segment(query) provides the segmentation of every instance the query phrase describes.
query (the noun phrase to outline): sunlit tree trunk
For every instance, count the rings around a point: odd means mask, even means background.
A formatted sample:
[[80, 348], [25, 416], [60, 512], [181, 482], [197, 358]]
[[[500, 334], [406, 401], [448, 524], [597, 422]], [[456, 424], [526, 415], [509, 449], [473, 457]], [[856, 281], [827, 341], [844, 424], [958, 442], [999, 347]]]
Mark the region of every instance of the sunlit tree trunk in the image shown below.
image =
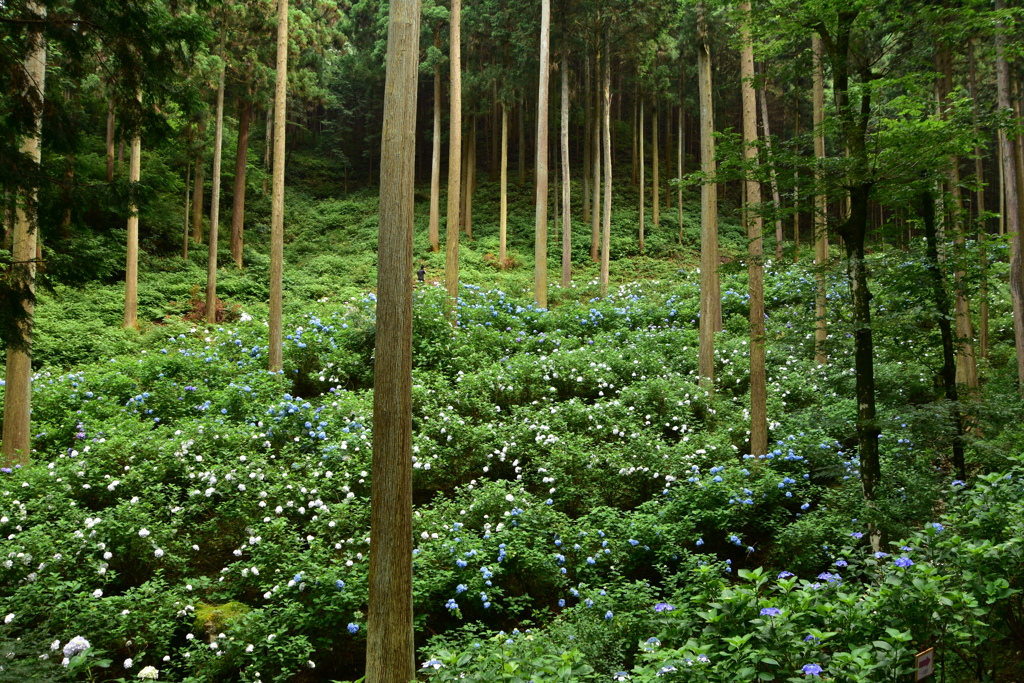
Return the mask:
[[[433, 125], [430, 208], [428, 235], [431, 251], [439, 251], [439, 204], [441, 141], [441, 66], [438, 62], [434, 68], [433, 111]], [[435, 48], [440, 48], [440, 28], [435, 26], [434, 39]]]
[[782, 218], [780, 214], [781, 200], [773, 157], [768, 113], [766, 89], [762, 88], [759, 92], [763, 127], [766, 150], [766, 157], [770, 166], [770, 181], [773, 199], [773, 207], [776, 214], [775, 234], [776, 240], [775, 256], [777, 261], [781, 261], [784, 241]]
[[[814, 240], [816, 275], [815, 323], [815, 360], [820, 366], [827, 363], [826, 343], [827, 339], [827, 310], [826, 306], [827, 284], [825, 270], [828, 263], [827, 220], [827, 197], [818, 189], [815, 199], [814, 223]], [[822, 178], [820, 167], [825, 155], [824, 126], [824, 76], [821, 39], [816, 34], [812, 39], [812, 50], [814, 58], [813, 85], [814, 146], [819, 165], [816, 175], [819, 184]]]
[[270, 290], [269, 315], [269, 369], [273, 372], [281, 372], [283, 367], [283, 240], [284, 188], [285, 162], [285, 132], [287, 113], [287, 83], [288, 31], [288, 0], [278, 0], [277, 35], [274, 112], [272, 199], [271, 206]]
[[[12, 233], [11, 264], [8, 273], [11, 286], [16, 292], [24, 315], [16, 321], [17, 337], [9, 341], [7, 346], [2, 437], [3, 463], [5, 467], [29, 464], [31, 448], [31, 383], [34, 304], [38, 226], [37, 187], [20, 188], [21, 197], [16, 199], [15, 221]], [[28, 32], [27, 51], [24, 66], [27, 95], [32, 100], [33, 130], [21, 141], [20, 152], [28, 156], [38, 168], [41, 161], [41, 143], [42, 119], [45, 91], [46, 46], [42, 30], [30, 27]], [[46, 7], [36, 2], [29, 2], [24, 9], [43, 20], [46, 15]]]
[[459, 221], [461, 194], [460, 190], [462, 135], [461, 106], [461, 38], [460, 34], [461, 14], [461, 0], [451, 0], [450, 16], [449, 95], [450, 120], [449, 135], [449, 159], [446, 234], [445, 284], [451, 307], [455, 307], [458, 295]]
[[230, 250], [236, 267], [241, 269], [244, 235], [247, 158], [247, 153], [252, 105], [247, 101], [240, 101], [239, 106], [239, 116], [235, 173], [233, 195], [232, 218], [230, 241]]
[[[1004, 179], [1006, 232], [1010, 235], [1011, 250], [1010, 285], [1011, 302], [1013, 313], [1018, 380], [1019, 388], [1024, 392], [1024, 280], [1022, 280], [1022, 252], [1017, 171], [1013, 161], [1014, 153], [1008, 136], [1004, 133], [1001, 139], [1003, 174]], [[1005, 54], [1005, 38], [1003, 24], [998, 22], [995, 38], [998, 109], [1006, 116], [1012, 115], [1009, 90], [1009, 70]], [[1005, 0], [996, 0], [995, 7], [998, 12], [1005, 9]]]
[[[139, 220], [137, 203], [133, 197], [128, 207], [129, 213], [127, 224], [127, 244], [125, 290], [125, 303], [123, 321], [123, 328], [138, 329], [137, 315], [138, 295], [138, 228]], [[137, 123], [132, 135], [130, 148], [129, 171], [129, 182], [134, 186], [140, 181], [141, 161], [141, 128]], [[141, 102], [142, 94], [139, 90], [136, 98]]]
[[[269, 192], [269, 187], [268, 183], [272, 173], [273, 128], [273, 100], [267, 106], [266, 114], [264, 166], [263, 193], [265, 197]], [[346, 186], [347, 184], [347, 169], [346, 171]]]
[[[216, 287], [217, 279], [219, 228], [220, 190], [223, 136], [223, 115], [225, 76], [225, 64], [222, 60], [218, 83], [216, 110], [211, 204], [210, 225], [208, 237], [208, 266], [206, 296], [206, 322], [211, 325], [216, 322], [217, 304]], [[222, 31], [221, 42], [221, 55], [223, 55], [224, 35]]]
[[[754, 455], [763, 455], [767, 453], [768, 438], [767, 427], [767, 400], [764, 334], [764, 303], [762, 257], [762, 216], [750, 207], [761, 204], [761, 188], [758, 179], [748, 176], [745, 185], [745, 206], [744, 215], [749, 243], [748, 249], [749, 261], [748, 265], [750, 340], [750, 414], [751, 418], [750, 453]], [[744, 15], [741, 33], [741, 85], [743, 136], [746, 163], [752, 166], [757, 164], [757, 137], [756, 95], [753, 84], [754, 74], [753, 48], [750, 36], [751, 7], [750, 0], [743, 0], [740, 4], [740, 13]], [[748, 168], [749, 175], [754, 169]]]
[[541, 23], [537, 120], [536, 159], [535, 246], [534, 300], [540, 308], [547, 308], [547, 226], [548, 190], [548, 117], [550, 0], [541, 0]]
[[600, 270], [601, 296], [606, 297], [609, 283], [610, 247], [610, 232], [612, 201], [612, 164], [611, 141], [611, 121], [610, 117], [611, 99], [610, 30], [606, 29], [603, 60], [603, 87], [602, 104], [603, 128], [604, 204], [603, 227], [601, 243], [601, 257]]
[[[701, 210], [700, 301], [698, 372], [701, 385], [710, 392], [714, 392], [714, 334], [720, 326], [717, 322], [716, 311], [721, 311], [717, 301], [718, 285], [718, 234], [717, 183], [706, 181], [701, 186]], [[698, 6], [698, 79], [700, 122], [701, 170], [707, 178], [714, 178], [716, 171], [712, 98], [711, 67], [705, 5], [702, 1]]]
[[376, 332], [374, 363], [374, 415], [371, 503], [371, 520], [367, 623], [366, 683], [407, 683], [415, 679], [412, 565], [413, 550], [412, 501], [412, 320], [416, 101], [417, 97], [420, 11], [419, 0], [390, 0], [387, 60], [381, 149]]
[[569, 98], [568, 75], [568, 58], [563, 54], [561, 62], [561, 160], [562, 182], [562, 255], [561, 287], [568, 287], [571, 279], [571, 226], [569, 138]]

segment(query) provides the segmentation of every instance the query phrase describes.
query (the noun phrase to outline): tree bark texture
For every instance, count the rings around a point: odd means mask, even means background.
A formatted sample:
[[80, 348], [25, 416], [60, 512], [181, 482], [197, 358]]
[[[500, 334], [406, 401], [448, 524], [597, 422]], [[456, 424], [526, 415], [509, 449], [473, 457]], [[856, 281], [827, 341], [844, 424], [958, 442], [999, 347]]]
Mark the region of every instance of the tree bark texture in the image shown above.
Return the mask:
[[654, 228], [660, 227], [660, 190], [659, 183], [660, 179], [659, 156], [659, 124], [660, 110], [656, 103], [652, 111], [652, 216]]
[[[714, 388], [714, 334], [720, 327], [717, 317], [721, 310], [716, 300], [718, 289], [718, 233], [717, 184], [706, 179], [701, 188], [701, 214], [700, 301], [698, 372], [701, 386], [713, 394]], [[716, 172], [711, 73], [711, 66], [705, 5], [702, 1], [698, 6], [698, 79], [700, 122], [701, 170], [707, 178], [713, 178]]]
[[[134, 186], [140, 181], [141, 161], [141, 129], [137, 126], [132, 134], [130, 149], [129, 168], [129, 181], [133, 186], [133, 197], [129, 205], [129, 217], [127, 223], [127, 240], [125, 301], [123, 328], [138, 329], [137, 312], [138, 288], [138, 226], [139, 222], [138, 207], [134, 199]], [[136, 99], [141, 102], [142, 94], [139, 90]]]
[[272, 197], [271, 206], [270, 292], [269, 313], [269, 369], [273, 372], [281, 372], [283, 367], [283, 227], [286, 126], [287, 112], [287, 89], [288, 27], [288, 0], [278, 0], [277, 36], [274, 112]]
[[601, 89], [601, 56], [599, 51], [595, 54], [594, 63], [594, 92], [593, 102], [587, 104], [592, 108], [594, 121], [591, 127], [592, 135], [591, 147], [592, 171], [592, 180], [591, 189], [592, 195], [591, 218], [591, 259], [597, 263], [600, 259], [601, 201], [601, 187], [602, 181], [601, 174], [602, 138]]
[[[9, 276], [12, 287], [17, 290], [24, 316], [17, 323], [18, 340], [7, 345], [2, 437], [4, 467], [26, 465], [30, 462], [31, 442], [31, 382], [34, 304], [38, 226], [37, 205], [37, 187], [20, 188], [23, 197], [16, 199], [15, 221], [12, 233], [11, 262]], [[38, 166], [41, 160], [41, 143], [42, 119], [45, 89], [46, 45], [42, 30], [29, 30], [24, 67], [29, 96], [33, 102], [33, 131], [21, 141], [20, 150]], [[26, 6], [26, 10], [42, 19], [46, 14], [45, 6], [30, 1]]]
[[446, 288], [452, 309], [456, 306], [458, 297], [459, 220], [461, 194], [460, 190], [461, 172], [460, 166], [462, 142], [461, 99], [461, 38], [460, 34], [461, 14], [461, 0], [451, 0], [450, 23], [449, 86], [450, 90], [449, 101], [450, 114], [448, 188], [446, 226], [446, 245], [445, 278]]
[[561, 159], [562, 185], [562, 256], [561, 287], [568, 287], [571, 279], [571, 210], [569, 140], [569, 105], [568, 62], [567, 57], [563, 54], [561, 65]]
[[504, 269], [507, 259], [507, 229], [508, 195], [507, 187], [508, 181], [508, 105], [502, 105], [501, 157], [500, 192], [499, 237], [499, 266]]
[[781, 200], [772, 152], [771, 136], [768, 113], [766, 88], [762, 88], [759, 92], [766, 153], [766, 158], [770, 167], [770, 179], [773, 201], [773, 208], [776, 214], [775, 232], [776, 244], [775, 255], [777, 261], [781, 261], [784, 237], [783, 232], [783, 221], [780, 213], [781, 205]]
[[[441, 69], [440, 64], [435, 64], [434, 73], [433, 96], [433, 117], [430, 208], [428, 231], [428, 237], [431, 251], [435, 252], [439, 251], [439, 208], [441, 141]], [[440, 29], [436, 26], [434, 34], [434, 44], [437, 49], [440, 44]]]
[[548, 186], [548, 106], [549, 82], [550, 0], [541, 0], [541, 23], [537, 120], [536, 159], [535, 246], [534, 299], [539, 308], [547, 308], [547, 230]]
[[602, 297], [607, 296], [609, 281], [610, 243], [610, 232], [612, 201], [612, 163], [611, 140], [611, 112], [610, 39], [609, 35], [610, 31], [606, 28], [603, 59], [603, 90], [602, 97], [603, 135], [604, 198], [600, 272], [601, 292]]
[[113, 97], [108, 97], [107, 106], [106, 137], [106, 179], [108, 183], [113, 182], [114, 176], [114, 160], [115, 146], [114, 142], [115, 126], [115, 109]]
[[[208, 265], [205, 310], [207, 324], [216, 324], [217, 299], [216, 288], [218, 257], [220, 192], [223, 137], [223, 118], [225, 75], [225, 64], [222, 60], [218, 83], [215, 126], [210, 223], [208, 238]], [[221, 37], [221, 55], [223, 61], [224, 33]]]
[[[201, 153], [197, 153], [195, 159], [195, 172], [193, 177], [191, 237], [198, 245], [203, 243], [203, 223], [205, 188], [204, 165]], [[199, 127], [199, 137], [203, 138], [203, 126]]]
[[763, 455], [767, 453], [768, 440], [767, 421], [767, 397], [764, 338], [764, 302], [762, 256], [762, 228], [763, 220], [759, 212], [750, 209], [761, 204], [761, 191], [760, 182], [750, 175], [757, 163], [757, 106], [755, 89], [753, 85], [754, 73], [753, 49], [750, 34], [751, 9], [750, 0], [743, 0], [740, 4], [740, 11], [744, 16], [744, 24], [741, 30], [741, 91], [744, 149], [748, 177], [745, 183], [745, 218], [749, 243], [748, 250], [749, 261], [748, 265], [750, 340], [750, 454]]
[[593, 148], [591, 141], [593, 122], [593, 116], [590, 108], [592, 99], [591, 88], [591, 57], [587, 53], [584, 57], [584, 72], [583, 111], [584, 120], [583, 149], [583, 167], [582, 186], [583, 220], [586, 225], [590, 220], [591, 206], [590, 192], [591, 194], [592, 154]]
[[[978, 249], [981, 268], [981, 280], [979, 284], [979, 320], [978, 355], [982, 358], [987, 357], [988, 341], [988, 289], [987, 270], [988, 262], [986, 242], [987, 234], [985, 215], [984, 159], [980, 145], [976, 144], [974, 150], [976, 193]], [[975, 138], [980, 140], [979, 129], [979, 110], [976, 75], [975, 46], [972, 39], [968, 47], [969, 67], [968, 71], [969, 91], [973, 101], [973, 125]]]
[[[827, 339], [827, 284], [825, 272], [828, 260], [827, 225], [827, 198], [819, 188], [815, 196], [814, 221], [814, 258], [816, 279], [815, 320], [815, 360], [820, 366], [827, 363], [826, 343]], [[816, 35], [812, 38], [812, 49], [814, 62], [813, 79], [814, 150], [819, 165], [816, 171], [816, 178], [820, 186], [822, 178], [820, 166], [825, 156], [824, 122], [824, 83], [823, 50], [820, 37]]]
[[645, 247], [645, 195], [646, 191], [645, 174], [644, 125], [644, 102], [641, 96], [639, 106], [639, 157], [638, 161], [639, 167], [639, 249], [642, 254]]

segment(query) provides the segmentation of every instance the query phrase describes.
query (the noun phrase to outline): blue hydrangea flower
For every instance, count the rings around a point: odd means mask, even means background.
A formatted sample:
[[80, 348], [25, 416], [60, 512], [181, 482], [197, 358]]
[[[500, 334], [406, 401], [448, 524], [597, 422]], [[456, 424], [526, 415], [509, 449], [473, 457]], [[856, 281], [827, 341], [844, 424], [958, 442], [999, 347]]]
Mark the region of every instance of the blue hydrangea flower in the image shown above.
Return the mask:
[[910, 558], [900, 557], [895, 560], [894, 563], [897, 567], [906, 568], [911, 566], [915, 564]]
[[778, 579], [784, 579], [795, 576], [792, 572], [787, 571], [783, 571], [778, 574]]
[[360, 628], [358, 624], [350, 622], [347, 626], [348, 631], [352, 634], [354, 634], [358, 632]]
[[822, 671], [822, 667], [817, 664], [812, 663], [810, 664], [805, 664], [802, 668], [803, 673], [808, 676], [818, 677]]
[[766, 616], [773, 617], [781, 615], [781, 609], [776, 607], [767, 607], [760, 610], [760, 616]]

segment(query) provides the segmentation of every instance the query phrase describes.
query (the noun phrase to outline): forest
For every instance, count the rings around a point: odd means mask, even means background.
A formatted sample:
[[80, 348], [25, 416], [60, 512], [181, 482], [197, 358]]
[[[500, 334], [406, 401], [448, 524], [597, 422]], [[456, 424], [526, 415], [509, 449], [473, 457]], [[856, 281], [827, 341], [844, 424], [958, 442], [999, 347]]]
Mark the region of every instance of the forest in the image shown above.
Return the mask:
[[327, 683], [685, 681], [986, 682], [1024, 679], [1024, 7], [1016, 0], [388, 0], [0, 0], [0, 344], [5, 355], [0, 474], [0, 681]]

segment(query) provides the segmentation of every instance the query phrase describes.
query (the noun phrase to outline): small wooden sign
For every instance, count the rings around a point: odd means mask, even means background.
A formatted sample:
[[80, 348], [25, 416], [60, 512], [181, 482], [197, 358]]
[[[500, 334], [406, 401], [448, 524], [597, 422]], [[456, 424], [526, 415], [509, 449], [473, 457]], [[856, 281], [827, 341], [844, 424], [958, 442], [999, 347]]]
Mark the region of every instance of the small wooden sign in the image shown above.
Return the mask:
[[934, 667], [935, 653], [934, 646], [921, 652], [916, 655], [915, 660], [916, 681], [920, 681], [930, 676], [934, 673]]

